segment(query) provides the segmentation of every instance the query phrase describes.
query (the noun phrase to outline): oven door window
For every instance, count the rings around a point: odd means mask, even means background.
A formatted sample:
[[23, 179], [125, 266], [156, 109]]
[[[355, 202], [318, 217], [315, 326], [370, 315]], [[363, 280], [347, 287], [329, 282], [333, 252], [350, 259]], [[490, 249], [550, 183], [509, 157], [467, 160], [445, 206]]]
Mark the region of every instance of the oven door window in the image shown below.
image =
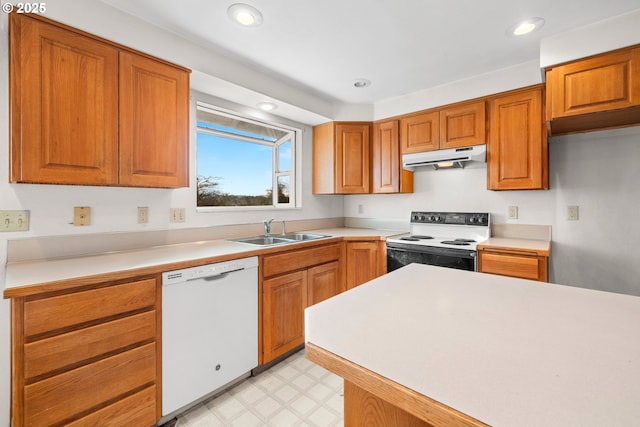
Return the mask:
[[437, 249], [432, 250], [418, 249], [395, 248], [387, 246], [387, 273], [406, 265], [413, 263], [417, 263], [452, 268], [470, 271], [476, 271], [476, 258], [472, 251], [465, 251], [447, 250], [441, 251]]

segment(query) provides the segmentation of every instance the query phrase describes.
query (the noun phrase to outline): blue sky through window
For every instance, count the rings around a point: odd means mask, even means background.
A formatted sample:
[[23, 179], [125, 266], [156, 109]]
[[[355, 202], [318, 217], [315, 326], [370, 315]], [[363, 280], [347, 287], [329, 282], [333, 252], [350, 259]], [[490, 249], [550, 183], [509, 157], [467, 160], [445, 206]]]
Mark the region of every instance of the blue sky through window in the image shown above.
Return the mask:
[[249, 142], [245, 142], [198, 132], [197, 145], [197, 175], [207, 177], [220, 177], [218, 189], [225, 193], [240, 195], [264, 195], [272, 186], [272, 147]]

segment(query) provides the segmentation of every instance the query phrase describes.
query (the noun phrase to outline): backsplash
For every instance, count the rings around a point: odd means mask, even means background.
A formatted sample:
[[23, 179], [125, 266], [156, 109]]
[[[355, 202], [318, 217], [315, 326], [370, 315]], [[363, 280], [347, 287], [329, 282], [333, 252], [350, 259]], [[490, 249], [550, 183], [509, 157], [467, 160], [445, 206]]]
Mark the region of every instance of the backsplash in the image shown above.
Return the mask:
[[[225, 225], [219, 226], [137, 232], [122, 232], [75, 235], [53, 236], [8, 240], [7, 245], [7, 262], [17, 262], [63, 258], [87, 256], [110, 252], [134, 250], [156, 246], [177, 244], [209, 240], [223, 239], [264, 234], [264, 227], [262, 223], [249, 224]], [[288, 232], [292, 232], [325, 228], [344, 227], [344, 218], [324, 218], [322, 219], [298, 220], [286, 221], [286, 228]], [[272, 231], [275, 235], [281, 231], [281, 221], [274, 221]]]

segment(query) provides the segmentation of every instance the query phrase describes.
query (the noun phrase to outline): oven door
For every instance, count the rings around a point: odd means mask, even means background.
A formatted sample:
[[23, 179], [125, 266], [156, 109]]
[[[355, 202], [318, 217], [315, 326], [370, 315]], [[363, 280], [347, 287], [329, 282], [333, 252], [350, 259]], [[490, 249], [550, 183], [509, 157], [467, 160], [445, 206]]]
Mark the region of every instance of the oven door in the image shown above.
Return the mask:
[[387, 273], [401, 267], [412, 263], [416, 263], [439, 266], [471, 271], [477, 271], [476, 252], [477, 251], [451, 248], [441, 248], [408, 244], [396, 243], [387, 243]]

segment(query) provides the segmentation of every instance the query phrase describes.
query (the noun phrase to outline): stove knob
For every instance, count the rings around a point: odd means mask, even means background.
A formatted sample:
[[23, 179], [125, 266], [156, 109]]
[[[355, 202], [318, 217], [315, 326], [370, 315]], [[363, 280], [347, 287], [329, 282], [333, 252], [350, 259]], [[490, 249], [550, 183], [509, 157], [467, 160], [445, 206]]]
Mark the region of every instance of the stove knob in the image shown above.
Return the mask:
[[432, 215], [432, 216], [429, 217], [429, 220], [432, 222], [436, 221], [436, 217]]
[[420, 219], [423, 223], [424, 222], [426, 218], [423, 214], [421, 217], [420, 215]]
[[479, 222], [478, 221], [478, 219], [474, 217], [471, 217], [469, 220], [469, 221], [471, 224]]
[[435, 219], [437, 222], [441, 222], [442, 221], [442, 217], [440, 216], [436, 216]]

